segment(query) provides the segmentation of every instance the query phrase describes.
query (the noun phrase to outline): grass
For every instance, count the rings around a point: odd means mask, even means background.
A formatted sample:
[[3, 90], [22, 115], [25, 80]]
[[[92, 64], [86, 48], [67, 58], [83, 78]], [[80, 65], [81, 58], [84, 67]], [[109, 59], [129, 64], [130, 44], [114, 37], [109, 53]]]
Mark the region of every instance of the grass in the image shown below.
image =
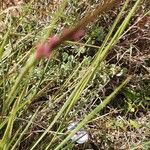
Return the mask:
[[[67, 41], [56, 49], [48, 59], [36, 60], [35, 55], [37, 43], [45, 40], [51, 35], [60, 33], [63, 27], [67, 25], [72, 26], [79, 16], [77, 12], [78, 10], [83, 17], [87, 3], [79, 1], [63, 1], [56, 4], [47, 4], [47, 6], [59, 6], [52, 14], [52, 8], [46, 8], [43, 16], [38, 15], [39, 11], [36, 7], [38, 5], [42, 7], [40, 3], [33, 0], [18, 7], [14, 6], [2, 8], [0, 14], [1, 23], [4, 27], [0, 31], [0, 95], [0, 111], [1, 115], [0, 122], [0, 149], [4, 150], [15, 149], [57, 149], [84, 149], [88, 148], [107, 149], [135, 149], [139, 148], [144, 149], [149, 149], [149, 104], [150, 96], [148, 91], [149, 87], [148, 64], [149, 60], [144, 55], [148, 45], [145, 40], [145, 47], [141, 52], [144, 63], [141, 64], [142, 71], [134, 68], [133, 57], [138, 55], [136, 52], [139, 43], [134, 43], [135, 38], [133, 30], [134, 24], [143, 30], [142, 37], [146, 39], [147, 33], [147, 26], [142, 25], [147, 23], [147, 19], [142, 20], [149, 15], [149, 11], [146, 6], [147, 2], [141, 0], [137, 0], [133, 2], [127, 0], [120, 4], [118, 8], [115, 8], [106, 14], [101, 15], [95, 22], [88, 26], [86, 35], [78, 42]], [[73, 135], [82, 128], [86, 128], [90, 138], [88, 142], [80, 145], [70, 140]], [[77, 127], [69, 133], [67, 130], [70, 122], [78, 122]], [[107, 16], [109, 21], [112, 21], [99, 29], [99, 24], [103, 24]], [[124, 132], [125, 133], [121, 141], [120, 138]], [[138, 136], [143, 132], [143, 137]], [[141, 79], [139, 74], [143, 74]], [[139, 16], [140, 20], [136, 20]], [[16, 10], [13, 13], [12, 9]], [[45, 14], [47, 20], [45, 21]]]

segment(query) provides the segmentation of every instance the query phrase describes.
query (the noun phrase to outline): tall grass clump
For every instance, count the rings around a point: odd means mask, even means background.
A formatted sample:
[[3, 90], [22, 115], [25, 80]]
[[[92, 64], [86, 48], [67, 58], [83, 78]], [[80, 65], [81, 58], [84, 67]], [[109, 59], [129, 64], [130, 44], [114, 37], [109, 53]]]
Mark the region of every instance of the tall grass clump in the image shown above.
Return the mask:
[[[84, 109], [82, 106], [82, 95], [94, 79], [94, 77], [98, 71], [101, 71], [101, 67], [106, 57], [122, 37], [129, 23], [137, 9], [141, 1], [142, 0], [136, 0], [133, 6], [124, 17], [123, 15], [129, 3], [129, 0], [124, 1], [121, 9], [108, 33], [100, 46], [97, 46], [98, 49], [96, 53], [91, 59], [86, 67], [83, 66], [87, 59], [84, 59], [76, 65], [72, 71], [68, 73], [66, 78], [64, 78], [63, 84], [60, 84], [61, 72], [56, 64], [58, 60], [57, 55], [58, 55], [57, 50], [61, 50], [60, 44], [62, 44], [67, 40], [71, 40], [70, 37], [60, 36], [61, 40], [58, 45], [54, 46], [55, 50], [49, 53], [50, 55], [49, 59], [36, 59], [37, 48], [35, 44], [27, 51], [23, 51], [24, 45], [21, 44], [27, 40], [25, 37], [16, 47], [20, 49], [17, 54], [15, 49], [11, 48], [11, 52], [8, 56], [5, 50], [9, 50], [5, 47], [12, 44], [8, 43], [14, 33], [18, 29], [14, 27], [8, 29], [4, 35], [3, 39], [0, 43], [0, 58], [1, 72], [0, 82], [1, 88], [0, 109], [1, 113], [0, 132], [1, 137], [0, 144], [0, 149], [5, 150], [13, 149], [13, 150], [21, 148], [33, 150], [34, 149], [72, 149], [74, 143], [70, 140], [73, 135], [85, 126], [97, 116], [123, 88], [133, 78], [129, 74], [120, 84], [115, 87], [114, 91], [101, 102], [81, 117], [76, 128], [69, 132], [67, 131], [67, 127], [70, 123], [75, 118], [79, 111], [76, 109], [78, 103], [79, 109]], [[35, 39], [34, 43], [45, 43], [53, 32], [58, 23], [63, 18], [65, 21], [65, 9], [69, 2], [66, 0], [61, 2], [61, 4], [57, 11], [53, 15], [52, 23], [41, 31], [36, 31], [30, 37]], [[39, 95], [44, 93], [49, 87], [58, 82], [60, 87], [55, 92], [51, 93], [48, 101], [49, 107], [45, 101], [34, 108], [32, 112], [28, 111], [29, 107], [39, 98]], [[35, 123], [45, 111], [47, 116], [46, 124], [44, 127], [39, 123]], [[23, 13], [28, 13], [32, 7], [32, 2], [31, 2], [21, 9], [28, 9]], [[34, 136], [31, 129], [35, 127], [37, 125], [41, 133], [37, 133], [35, 137]], [[79, 49], [93, 45], [85, 44], [80, 45], [82, 43], [76, 42], [79, 46]], [[23, 24], [23, 16], [17, 20], [19, 20], [18, 24]], [[24, 143], [29, 136], [31, 140], [29, 144]], [[113, 2], [108, 0], [100, 7], [105, 7], [106, 3]], [[67, 41], [65, 44], [67, 45], [75, 43], [75, 42], [71, 42]], [[13, 63], [14, 59], [16, 62], [16, 68], [14, 68]], [[27, 33], [26, 37], [28, 37], [30, 33]], [[6, 17], [5, 12], [4, 14], [0, 14]], [[73, 27], [72, 34], [75, 32]], [[125, 19], [121, 22], [123, 16]], [[63, 62], [60, 61], [60, 67]], [[21, 146], [24, 144], [25, 147]], [[92, 21], [98, 16], [95, 17]]]

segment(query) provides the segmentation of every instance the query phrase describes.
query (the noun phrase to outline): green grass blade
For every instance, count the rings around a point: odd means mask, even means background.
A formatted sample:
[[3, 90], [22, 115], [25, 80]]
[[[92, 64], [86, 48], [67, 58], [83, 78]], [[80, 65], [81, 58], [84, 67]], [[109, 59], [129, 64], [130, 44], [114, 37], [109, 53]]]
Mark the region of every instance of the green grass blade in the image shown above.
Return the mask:
[[115, 89], [113, 93], [110, 94], [112, 95], [110, 95], [99, 105], [90, 113], [84, 117], [84, 118], [71, 133], [54, 149], [56, 150], [60, 150], [58, 149], [62, 148], [62, 146], [66, 144], [68, 140], [70, 140], [71, 137], [85, 125], [92, 119], [93, 119], [94, 116], [106, 106], [119, 91], [130, 81], [131, 77], [130, 75], [120, 86]]
[[18, 145], [21, 140], [22, 136], [23, 137], [25, 133], [33, 122], [34, 119], [37, 114], [40, 107], [39, 107], [33, 115], [28, 123], [25, 128], [21, 133], [19, 137], [17, 139], [15, 143], [11, 149], [11, 150], [15, 150], [17, 145]]
[[0, 47], [0, 60], [2, 56], [4, 51], [4, 48], [9, 38], [9, 31], [7, 31], [5, 35], [2, 43]]
[[[60, 110], [57, 114], [54, 119], [49, 126], [41, 136], [38, 140], [33, 146], [31, 149], [32, 150], [37, 146], [37, 145], [43, 138], [55, 123], [63, 113], [66, 109], [67, 107], [67, 111], [65, 113], [65, 117], [76, 102], [80, 96], [83, 90], [92, 77], [94, 73], [99, 65], [100, 62], [105, 59], [106, 55], [107, 55], [109, 50], [112, 48], [114, 41], [115, 41], [118, 34], [117, 32], [109, 44], [101, 54], [100, 52], [100, 55], [95, 59], [90, 67], [81, 80], [77, 85], [74, 90], [71, 94], [67, 101], [64, 104]], [[125, 6], [127, 5], [125, 2]]]

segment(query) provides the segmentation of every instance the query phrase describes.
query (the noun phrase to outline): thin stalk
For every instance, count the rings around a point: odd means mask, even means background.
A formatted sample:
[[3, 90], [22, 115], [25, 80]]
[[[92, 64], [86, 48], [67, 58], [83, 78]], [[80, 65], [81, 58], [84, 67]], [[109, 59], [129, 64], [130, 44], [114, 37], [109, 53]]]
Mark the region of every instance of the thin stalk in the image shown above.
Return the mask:
[[3, 42], [2, 43], [0, 47], [0, 60], [2, 56], [3, 55], [4, 49], [5, 46], [8, 41], [9, 37], [9, 31], [10, 33], [9, 29], [4, 36]]
[[15, 82], [15, 83], [10, 92], [6, 100], [3, 105], [3, 108], [2, 113], [5, 114], [6, 114], [6, 113], [8, 109], [12, 103], [17, 93], [17, 89], [19, 85], [19, 84], [23, 78], [25, 74], [29, 71], [31, 67], [33, 67], [36, 62], [35, 56], [32, 54], [30, 58], [25, 66], [22, 70]]
[[21, 94], [20, 95], [20, 96], [16, 102], [14, 104], [12, 110], [8, 119], [8, 123], [3, 136], [2, 140], [0, 142], [0, 149], [7, 149], [8, 141], [9, 143], [11, 135], [13, 127], [13, 126], [17, 111], [17, 107], [18, 107], [21, 100], [24, 94], [26, 87], [25, 87]]
[[83, 90], [92, 77], [99, 64], [99, 62], [103, 60], [106, 56], [108, 52], [109, 49], [111, 48], [112, 44], [113, 43], [115, 38], [113, 38], [110, 45], [108, 45], [106, 49], [101, 54], [92, 64], [89, 68], [85, 75], [84, 76], [81, 80], [77, 85], [74, 90], [71, 94], [67, 101], [64, 104], [60, 110], [57, 114], [54, 119], [49, 126], [37, 141], [33, 146], [31, 149], [31, 150], [35, 149], [35, 148], [38, 144], [44, 137], [52, 127], [59, 118], [63, 113], [66, 109], [68, 106], [67, 112], [66, 110], [65, 117], [73, 105], [77, 101], [81, 94]]
[[[83, 90], [86, 84], [89, 82], [97, 68], [104, 59], [105, 59], [113, 45], [110, 43], [113, 43], [116, 37], [117, 33], [114, 36], [110, 42], [106, 47], [106, 45], [112, 33], [120, 19], [124, 10], [126, 7], [129, 1], [130, 0], [126, 0], [126, 1], [121, 11], [117, 17], [110, 31], [106, 37], [104, 41], [104, 45], [103, 43], [102, 46], [101, 46], [99, 51], [98, 51], [96, 56], [92, 63], [90, 68], [85, 75], [79, 84], [79, 86], [82, 82], [83, 84], [81, 85], [81, 89], [78, 85], [77, 87], [72, 94], [72, 95], [76, 95], [77, 94], [79, 96]], [[71, 101], [71, 102], [66, 111], [64, 117], [66, 117], [68, 113], [76, 102], [77, 101], [77, 97], [74, 96], [72, 100]], [[104, 47], [104, 51], [103, 49]]]
[[[30, 69], [32, 67], [34, 67], [37, 61], [36, 62], [35, 54], [32, 54], [29, 59], [25, 66], [22, 70], [20, 74], [16, 80], [13, 87], [12, 88], [9, 94], [7, 100], [6, 98], [6, 102], [3, 105], [3, 111], [2, 109], [3, 114], [6, 114], [7, 111], [14, 99], [17, 93], [17, 89], [21, 81], [26, 74]], [[59, 16], [60, 18], [60, 14], [59, 10], [61, 10], [62, 13], [63, 11], [63, 10], [65, 7], [67, 3], [67, 0], [63, 1], [61, 6], [59, 8], [55, 15], [57, 16], [55, 17], [53, 22], [51, 24], [46, 30], [44, 38], [42, 36], [42, 39], [44, 39], [48, 37], [54, 26], [58, 20]], [[44, 30], [45, 32], [45, 29]]]
[[112, 97], [113, 99], [115, 95], [118, 94], [119, 91], [131, 80], [131, 76], [129, 76], [122, 84], [115, 89], [113, 93], [112, 93], [99, 105], [90, 113], [84, 117], [84, 118], [77, 126], [74, 130], [72, 130], [70, 134], [53, 150], [58, 150], [64, 146], [73, 135], [77, 132], [92, 119], [94, 118], [96, 114], [102, 110], [112, 99]]
[[37, 114], [40, 107], [39, 107], [31, 118], [30, 120], [24, 129], [21, 133], [19, 137], [17, 139], [15, 143], [11, 149], [11, 150], [15, 150], [17, 145], [18, 145], [21, 140], [21, 139], [24, 135], [28, 129], [31, 125], [34, 119]]

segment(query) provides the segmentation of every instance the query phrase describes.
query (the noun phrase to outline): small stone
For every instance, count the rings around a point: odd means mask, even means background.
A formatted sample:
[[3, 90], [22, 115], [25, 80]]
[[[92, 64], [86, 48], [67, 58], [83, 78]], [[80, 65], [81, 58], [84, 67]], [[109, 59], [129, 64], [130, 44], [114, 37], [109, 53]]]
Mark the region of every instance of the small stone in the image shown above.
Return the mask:
[[[82, 144], [87, 142], [89, 138], [88, 134], [84, 129], [83, 127], [82, 129], [81, 129], [75, 134], [71, 137], [71, 139], [73, 142], [77, 142], [78, 144]], [[76, 123], [72, 122], [73, 123], [69, 123], [71, 124], [67, 127], [68, 131], [71, 131], [77, 127]]]

